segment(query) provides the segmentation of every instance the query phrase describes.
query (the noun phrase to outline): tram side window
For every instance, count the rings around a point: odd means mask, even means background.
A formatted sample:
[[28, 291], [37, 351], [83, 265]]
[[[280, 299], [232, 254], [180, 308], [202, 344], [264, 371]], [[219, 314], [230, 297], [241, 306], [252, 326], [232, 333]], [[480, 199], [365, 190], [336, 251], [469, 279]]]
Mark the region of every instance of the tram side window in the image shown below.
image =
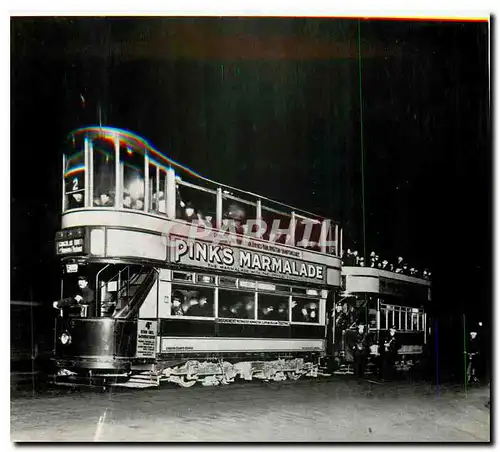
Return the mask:
[[412, 314], [410, 309], [405, 309], [405, 318], [404, 329], [407, 330], [411, 330], [412, 318]]
[[295, 230], [295, 242], [296, 246], [301, 247], [307, 249], [318, 251], [320, 250], [320, 246], [321, 222], [315, 220], [303, 219], [298, 219], [296, 223]]
[[208, 288], [194, 288], [177, 285], [172, 286], [172, 292], [171, 315], [178, 316], [214, 317], [214, 289]]
[[149, 185], [150, 195], [149, 197], [150, 201], [150, 205], [149, 210], [157, 212], [162, 214], [166, 214], [166, 172], [165, 168], [158, 166], [153, 163], [150, 164]]
[[92, 144], [93, 164], [93, 205], [97, 207], [114, 207], [115, 201], [115, 157], [114, 159], [115, 147], [114, 142], [112, 138], [98, 138], [93, 140]]
[[387, 307], [385, 306], [381, 306], [380, 309], [380, 328], [381, 330], [385, 330], [388, 329], [387, 312]]
[[289, 321], [289, 301], [288, 297], [268, 294], [260, 293], [258, 295], [258, 320], [270, 320]]
[[125, 208], [143, 211], [144, 209], [144, 196], [145, 192], [144, 181], [144, 156], [140, 154], [137, 150], [123, 144], [120, 144], [120, 159], [121, 177], [123, 198], [121, 204]]
[[263, 207], [262, 210], [262, 218], [266, 226], [266, 230], [263, 236], [264, 239], [274, 243], [278, 243], [285, 244], [290, 231], [291, 216], [285, 214], [272, 211]]
[[216, 191], [207, 191], [207, 189], [195, 188], [191, 186], [184, 185], [178, 181], [177, 182], [176, 219], [177, 218], [190, 222], [197, 222], [208, 227], [215, 227], [216, 217]]
[[84, 146], [83, 138], [79, 136], [74, 138], [70, 143], [69, 148], [66, 152], [65, 156], [66, 162], [64, 172], [65, 202], [66, 210], [84, 207], [85, 203], [85, 169]]
[[218, 317], [228, 318], [255, 319], [255, 303], [254, 292], [230, 290], [220, 288], [218, 294]]
[[311, 299], [300, 298], [293, 296], [292, 299], [292, 322], [300, 322], [319, 323], [319, 318], [318, 309], [319, 301]]

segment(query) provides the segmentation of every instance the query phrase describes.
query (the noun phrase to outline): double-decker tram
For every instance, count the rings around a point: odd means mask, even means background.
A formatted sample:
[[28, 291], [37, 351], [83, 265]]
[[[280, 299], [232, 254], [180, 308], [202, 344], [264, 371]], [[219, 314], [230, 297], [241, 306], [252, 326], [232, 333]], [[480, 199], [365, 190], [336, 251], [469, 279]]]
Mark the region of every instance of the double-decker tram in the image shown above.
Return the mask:
[[334, 336], [334, 354], [336, 358], [338, 373], [351, 373], [356, 342], [356, 334], [361, 324], [366, 334], [372, 371], [380, 367], [377, 362], [381, 354], [385, 352], [392, 339], [396, 345], [397, 357], [394, 363], [396, 369], [402, 371], [410, 370], [416, 365], [423, 364], [422, 359], [428, 339], [430, 324], [427, 313], [431, 297], [431, 282], [428, 278], [412, 276], [376, 268], [353, 266], [342, 266], [341, 284], [343, 291], [338, 294], [335, 305]]
[[339, 289], [341, 270], [341, 231], [339, 225], [329, 220], [272, 200], [211, 181], [176, 163], [134, 133], [108, 127], [88, 127], [71, 132], [64, 154], [62, 194], [62, 227], [56, 237], [56, 251], [62, 263], [61, 298], [53, 304], [57, 311], [55, 346], [56, 382], [90, 379], [137, 386], [158, 384], [165, 380], [187, 388], [198, 382], [207, 385], [228, 384], [237, 378], [275, 380], [317, 375], [320, 360], [327, 351], [327, 335], [329, 293]]

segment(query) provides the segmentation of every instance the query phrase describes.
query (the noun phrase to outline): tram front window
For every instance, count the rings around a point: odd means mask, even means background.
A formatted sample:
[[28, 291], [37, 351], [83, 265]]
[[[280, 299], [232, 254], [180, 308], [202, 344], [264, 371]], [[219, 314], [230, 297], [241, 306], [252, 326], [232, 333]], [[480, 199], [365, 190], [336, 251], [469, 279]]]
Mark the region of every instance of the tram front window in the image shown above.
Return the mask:
[[85, 168], [84, 145], [84, 141], [82, 136], [71, 137], [71, 139], [65, 153], [64, 180], [64, 210], [68, 210], [77, 208], [81, 208], [85, 206]]
[[93, 206], [98, 207], [114, 207], [115, 201], [115, 160], [114, 156], [115, 148], [113, 138], [95, 138], [92, 143], [93, 157]]

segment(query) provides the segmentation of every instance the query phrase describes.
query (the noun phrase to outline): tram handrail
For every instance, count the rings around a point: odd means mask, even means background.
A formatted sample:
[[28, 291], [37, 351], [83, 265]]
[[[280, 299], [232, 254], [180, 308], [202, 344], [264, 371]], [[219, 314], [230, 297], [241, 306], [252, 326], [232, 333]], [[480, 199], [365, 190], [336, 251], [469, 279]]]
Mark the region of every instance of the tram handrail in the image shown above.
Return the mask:
[[[121, 309], [113, 315], [113, 318], [118, 319], [128, 319], [135, 314], [135, 313], [140, 307], [139, 301], [142, 301], [145, 292], [151, 288], [154, 283], [157, 271], [153, 268], [147, 273], [146, 277], [140, 286], [134, 294], [131, 300]], [[142, 271], [137, 273], [137, 275], [142, 274]]]

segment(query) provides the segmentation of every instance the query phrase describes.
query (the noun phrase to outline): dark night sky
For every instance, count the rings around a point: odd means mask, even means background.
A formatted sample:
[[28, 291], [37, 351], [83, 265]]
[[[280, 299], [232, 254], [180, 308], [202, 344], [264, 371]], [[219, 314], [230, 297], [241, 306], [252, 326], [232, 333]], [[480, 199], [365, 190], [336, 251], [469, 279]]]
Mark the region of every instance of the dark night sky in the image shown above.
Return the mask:
[[[344, 227], [345, 245], [362, 249], [360, 98], [357, 21], [325, 19], [89, 19], [14, 18], [11, 22], [11, 203], [12, 299], [29, 299], [31, 288], [34, 299], [55, 300], [59, 286], [53, 239], [60, 222], [61, 148], [66, 134], [75, 127], [98, 123], [97, 106], [101, 103], [103, 123], [134, 131], [174, 158], [210, 178], [340, 220]], [[434, 297], [440, 309], [490, 311], [491, 301], [491, 163], [488, 87], [488, 23], [456, 23], [389, 21], [360, 21], [364, 145], [364, 160], [367, 252], [373, 249], [390, 260], [401, 254], [416, 266], [432, 268], [434, 276]], [[80, 95], [87, 101], [83, 109]]]

